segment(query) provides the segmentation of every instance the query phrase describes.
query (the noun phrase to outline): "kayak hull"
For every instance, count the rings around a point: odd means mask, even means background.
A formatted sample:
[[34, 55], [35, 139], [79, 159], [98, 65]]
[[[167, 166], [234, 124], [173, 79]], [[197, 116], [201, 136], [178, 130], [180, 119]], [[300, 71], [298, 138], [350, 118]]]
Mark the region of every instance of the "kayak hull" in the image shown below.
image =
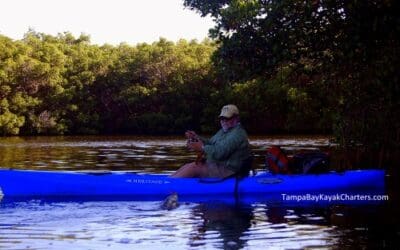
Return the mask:
[[265, 173], [239, 180], [232, 178], [224, 180], [209, 178], [205, 179], [195, 178], [171, 178], [166, 175], [146, 174], [140, 174], [125, 172], [90, 173], [78, 172], [52, 171], [16, 170], [0, 169], [0, 197], [2, 193], [4, 198], [55, 197], [62, 198], [93, 197], [119, 199], [154, 200], [175, 193], [179, 195], [180, 199], [186, 197], [206, 197], [215, 199], [219, 196], [262, 197], [268, 197], [272, 195], [296, 194], [356, 192], [369, 193], [382, 193], [384, 189], [384, 182], [385, 174], [383, 170], [368, 170], [348, 171], [341, 173], [328, 173], [316, 175], [276, 175]]

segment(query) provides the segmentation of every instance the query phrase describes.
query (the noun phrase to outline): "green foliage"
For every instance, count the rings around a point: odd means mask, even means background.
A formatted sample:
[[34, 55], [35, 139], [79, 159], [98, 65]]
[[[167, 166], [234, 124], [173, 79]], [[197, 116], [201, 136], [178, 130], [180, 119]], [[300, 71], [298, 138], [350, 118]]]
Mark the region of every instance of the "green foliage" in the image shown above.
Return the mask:
[[70, 32], [52, 36], [30, 30], [21, 41], [14, 41], [4, 36], [0, 36], [0, 115], [1, 119], [0, 130], [2, 134], [71, 134], [82, 133], [86, 134], [107, 133], [180, 133], [190, 124], [199, 123], [199, 114], [205, 105], [204, 100], [213, 88], [213, 73], [210, 57], [217, 47], [209, 39], [202, 42], [181, 40], [175, 43], [162, 39], [152, 44], [139, 44], [133, 47], [123, 43], [118, 46], [105, 45], [101, 46], [91, 45], [89, 37], [85, 35], [75, 38]]
[[20, 131], [20, 129], [23, 125], [25, 121], [25, 117], [17, 115], [8, 111], [7, 111], [0, 113], [0, 134], [7, 135], [18, 135]]
[[[252, 1], [234, 0], [228, 1], [184, 0], [186, 6], [200, 12], [202, 16], [210, 15], [216, 20], [216, 25], [210, 33], [220, 46], [212, 58], [217, 68], [219, 75], [231, 82], [236, 82], [244, 86], [234, 87], [245, 96], [242, 100], [250, 96], [249, 83], [265, 82], [268, 87], [264, 92], [273, 93], [273, 82], [280, 78], [281, 67], [290, 67], [290, 72], [277, 88], [287, 93], [281, 93], [281, 98], [286, 100], [281, 111], [287, 112], [287, 116], [279, 115], [274, 120], [284, 119], [286, 128], [290, 131], [333, 131], [344, 148], [362, 145], [370, 150], [387, 149], [392, 153], [397, 151], [400, 144], [399, 97], [399, 79], [398, 74], [400, 53], [400, 20], [397, 10], [399, 6], [398, 1], [356, 1], [333, 0], [321, 1], [270, 1], [258, 0]], [[262, 90], [258, 89], [257, 97], [263, 96]], [[265, 107], [269, 102], [264, 99]]]

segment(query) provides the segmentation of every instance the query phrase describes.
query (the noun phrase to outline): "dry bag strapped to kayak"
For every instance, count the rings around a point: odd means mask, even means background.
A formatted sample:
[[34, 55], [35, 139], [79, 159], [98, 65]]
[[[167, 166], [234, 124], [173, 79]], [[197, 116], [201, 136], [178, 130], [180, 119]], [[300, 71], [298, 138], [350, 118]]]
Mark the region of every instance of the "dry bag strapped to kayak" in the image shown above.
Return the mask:
[[276, 174], [279, 173], [288, 173], [288, 159], [286, 155], [282, 150], [281, 148], [276, 146], [273, 146], [266, 150], [266, 159], [265, 161], [266, 169]]
[[308, 152], [298, 153], [294, 155], [290, 158], [284, 153], [282, 149], [276, 146], [272, 146], [271, 148], [267, 149], [266, 156], [266, 162], [265, 160], [266, 169], [273, 173], [277, 174], [296, 173], [304, 173], [302, 174], [311, 173], [321, 173], [328, 172], [329, 168], [329, 158], [328, 154], [321, 152]]

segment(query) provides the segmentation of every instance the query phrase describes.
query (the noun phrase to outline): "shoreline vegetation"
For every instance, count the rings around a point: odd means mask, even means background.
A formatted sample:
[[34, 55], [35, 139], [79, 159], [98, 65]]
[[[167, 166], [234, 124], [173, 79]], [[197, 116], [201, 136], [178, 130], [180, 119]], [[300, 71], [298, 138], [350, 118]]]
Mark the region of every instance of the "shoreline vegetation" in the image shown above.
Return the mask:
[[29, 30], [21, 40], [14, 40], [0, 34], [0, 135], [34, 135], [127, 134], [158, 135], [181, 134], [188, 129], [210, 134], [217, 129], [216, 115], [223, 104], [234, 103], [240, 108], [242, 120], [250, 134], [332, 134], [346, 158], [370, 159], [370, 163], [380, 167], [393, 165], [398, 161], [400, 138], [400, 90], [398, 70], [400, 66], [399, 17], [395, 11], [400, 3], [393, 1], [307, 1], [303, 2], [283, 1], [276, 2], [250, 1], [204, 1], [184, 0], [185, 6], [204, 16], [211, 15], [217, 24], [210, 32], [210, 39], [172, 42], [162, 38], [151, 44], [144, 43], [133, 46], [123, 43], [116, 46], [91, 44], [89, 35], [75, 37], [67, 31], [54, 36]]

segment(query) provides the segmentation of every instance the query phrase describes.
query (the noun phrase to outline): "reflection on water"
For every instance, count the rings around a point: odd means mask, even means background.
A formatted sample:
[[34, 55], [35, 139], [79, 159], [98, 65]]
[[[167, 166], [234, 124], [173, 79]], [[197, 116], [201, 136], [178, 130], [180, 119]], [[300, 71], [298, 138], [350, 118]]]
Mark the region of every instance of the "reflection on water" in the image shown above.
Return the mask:
[[[165, 172], [174, 170], [185, 163], [195, 159], [195, 155], [187, 151], [184, 139], [180, 137], [138, 137], [130, 136], [120, 137], [89, 136], [85, 137], [0, 137], [0, 167], [6, 168], [29, 169], [87, 170], [134, 170], [153, 173], [160, 172]], [[261, 167], [263, 163], [263, 154], [266, 147], [272, 145], [280, 145], [288, 151], [302, 149], [315, 149], [329, 146], [329, 139], [322, 137], [317, 137], [311, 138], [307, 137], [294, 139], [282, 137], [265, 138], [255, 137], [250, 140], [256, 159], [256, 163]]]
[[[199, 202], [181, 203], [177, 209], [168, 211], [160, 209], [160, 201], [150, 202], [120, 201], [116, 202], [94, 201], [53, 201], [29, 200], [31, 201], [9, 202], [4, 201], [0, 203], [0, 249], [132, 249], [137, 247], [145, 249], [260, 249], [301, 249], [306, 248], [357, 249], [362, 248], [379, 249], [383, 248], [395, 249], [399, 240], [400, 232], [396, 206], [389, 204], [382, 206], [362, 206], [356, 207], [332, 205], [328, 204], [322, 207], [314, 205], [289, 207], [274, 203], [262, 202], [243, 204], [239, 201], [228, 203], [220, 201], [203, 203]], [[37, 169], [86, 170], [130, 170], [153, 173], [173, 171], [186, 162], [193, 160], [196, 156], [186, 151], [184, 138], [116, 137], [10, 137], [0, 139], [0, 167], [7, 168]], [[329, 139], [321, 137], [285, 137], [263, 138], [255, 137], [250, 139], [257, 163], [261, 168], [265, 147], [271, 145], [279, 145], [290, 152], [302, 149], [330, 148]]]
[[127, 249], [132, 247], [174, 249], [265, 249], [269, 248], [280, 249], [327, 248], [358, 248], [362, 246], [390, 246], [394, 243], [381, 238], [384, 227], [372, 227], [371, 222], [359, 219], [366, 216], [377, 219], [376, 208], [366, 209], [336, 206], [323, 208], [309, 207], [293, 207], [271, 206], [267, 204], [227, 204], [219, 202], [198, 204], [194, 203], [185, 203], [176, 209], [168, 211], [160, 209], [160, 202], [56, 202], [50, 203], [35, 200], [27, 202], [6, 203], [0, 204], [0, 249]]
[[163, 138], [159, 139], [155, 138], [129, 137], [30, 137], [22, 138], [18, 137], [12, 138], [0, 138], [0, 166], [9, 168], [32, 169], [87, 170], [102, 170], [106, 169], [113, 170], [137, 170], [147, 172], [159, 172], [167, 170], [175, 169], [183, 162], [188, 161], [193, 159], [193, 154], [188, 154], [186, 149], [184, 140], [175, 138]]

